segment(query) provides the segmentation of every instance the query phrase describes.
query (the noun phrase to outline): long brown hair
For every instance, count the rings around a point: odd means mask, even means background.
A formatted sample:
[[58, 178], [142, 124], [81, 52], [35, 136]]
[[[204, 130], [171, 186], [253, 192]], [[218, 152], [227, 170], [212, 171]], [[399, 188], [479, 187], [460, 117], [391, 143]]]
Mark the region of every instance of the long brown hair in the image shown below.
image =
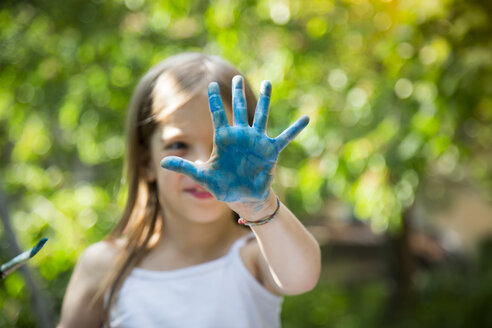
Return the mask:
[[[149, 160], [149, 139], [157, 125], [159, 115], [153, 105], [155, 83], [166, 82], [168, 97], [165, 107], [179, 107], [188, 101], [200, 92], [206, 91], [208, 83], [214, 81], [219, 84], [224, 104], [232, 108], [231, 101], [231, 81], [234, 76], [240, 74], [237, 69], [221, 58], [199, 53], [182, 53], [168, 58], [151, 68], [141, 79], [132, 95], [127, 118], [127, 151], [125, 161], [125, 170], [128, 187], [128, 196], [122, 217], [112, 232], [106, 237], [106, 241], [114, 244], [119, 238], [123, 237], [124, 242], [115, 261], [113, 268], [108, 272], [107, 276], [95, 298], [104, 305], [104, 321], [109, 328], [109, 312], [118, 290], [126, 277], [131, 271], [143, 258], [154, 242], [154, 238], [160, 240], [160, 231], [159, 212], [161, 213], [157, 194], [158, 190], [155, 182], [147, 182], [143, 168], [143, 162]], [[247, 81], [244, 82], [250, 124], [252, 123], [256, 99]]]

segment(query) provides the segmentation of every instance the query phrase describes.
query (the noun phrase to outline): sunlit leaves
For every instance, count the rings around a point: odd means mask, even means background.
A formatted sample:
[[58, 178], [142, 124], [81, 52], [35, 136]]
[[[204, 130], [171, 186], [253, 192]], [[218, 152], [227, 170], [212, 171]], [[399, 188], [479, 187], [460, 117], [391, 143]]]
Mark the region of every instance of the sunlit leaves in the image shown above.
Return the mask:
[[45, 155], [50, 149], [52, 145], [52, 136], [47, 129], [46, 125], [43, 123], [42, 118], [35, 114], [32, 114], [26, 121], [21, 133], [18, 137], [18, 140], [14, 148], [12, 155], [12, 160], [18, 162], [23, 162], [38, 156]]
[[[329, 0], [191, 1], [94, 0], [68, 5], [62, 1], [17, 2], [0, 10], [0, 144], [3, 149], [0, 171], [11, 201], [11, 209], [17, 231], [23, 242], [29, 244], [42, 233], [53, 239], [48, 264], [41, 267], [44, 278], [55, 279], [72, 265], [77, 256], [89, 242], [101, 238], [117, 220], [126, 196], [125, 182], [120, 182], [124, 152], [124, 118], [130, 96], [139, 77], [150, 67], [169, 55], [183, 51], [201, 51], [222, 56], [237, 66], [255, 86], [265, 79], [272, 80], [273, 88], [268, 134], [274, 136], [302, 114], [310, 115], [311, 123], [282, 154], [278, 163], [276, 189], [301, 218], [323, 213], [325, 197], [336, 197], [352, 207], [355, 217], [368, 221], [376, 231], [399, 226], [402, 211], [410, 207], [426, 178], [438, 176], [458, 180], [469, 175], [490, 190], [492, 135], [492, 62], [488, 13], [481, 3], [458, 0], [436, 1], [413, 0], [395, 1], [357, 0], [333, 1]], [[5, 307], [13, 314], [18, 305]]]
[[[470, 29], [484, 28], [483, 19], [470, 20], [467, 14], [460, 15], [449, 36], [419, 27], [445, 18], [452, 2], [378, 2], [363, 0], [335, 3], [331, 1], [314, 1], [308, 6], [298, 1], [261, 1], [255, 4], [241, 4], [228, 1], [167, 3], [129, 0], [110, 4], [95, 2], [81, 7], [74, 19], [83, 25], [99, 16], [93, 9], [102, 8], [108, 18], [97, 22], [98, 29], [83, 30], [77, 24], [62, 26], [55, 19], [59, 12], [50, 8], [37, 8], [21, 4], [16, 9], [2, 11], [2, 39], [8, 41], [1, 56], [8, 65], [2, 72], [3, 84], [13, 88], [4, 88], [0, 102], [0, 117], [5, 117], [15, 103], [17, 110], [10, 118], [25, 127], [12, 127], [9, 135], [17, 141], [12, 154], [14, 161], [24, 161], [43, 158], [53, 149], [75, 150], [79, 160], [87, 165], [97, 165], [123, 157], [122, 118], [135, 80], [147, 68], [169, 54], [186, 49], [195, 49], [197, 37], [201, 37], [205, 51], [220, 54], [238, 65], [255, 84], [268, 77], [274, 84], [270, 130], [276, 132], [278, 123], [284, 125], [303, 112], [312, 117], [311, 128], [298, 138], [307, 155], [318, 159], [319, 165], [312, 167], [329, 186], [349, 186], [371, 168], [369, 163], [384, 163], [394, 176], [414, 159], [434, 161], [445, 154], [455, 135], [458, 115], [446, 112], [441, 87], [449, 96], [460, 86], [458, 74], [440, 81], [440, 73], [446, 66], [453, 51], [454, 38], [462, 39]], [[486, 48], [474, 47], [463, 56], [463, 65], [479, 68], [489, 64]], [[29, 112], [31, 106], [42, 108], [47, 105], [56, 118], [57, 140], [52, 140], [53, 123], [40, 115], [37, 124]], [[108, 129], [105, 122], [115, 119], [107, 110], [114, 110], [120, 114], [120, 131]], [[482, 117], [490, 117], [486, 100], [481, 100], [479, 107]], [[18, 69], [26, 64], [35, 68], [32, 74]], [[301, 190], [308, 190], [301, 178], [294, 185]], [[16, 46], [9, 40], [20, 36], [23, 41]], [[478, 134], [474, 129], [465, 129], [470, 137]], [[386, 151], [389, 160], [378, 161], [373, 158], [385, 158]], [[108, 34], [108, 26], [117, 27]], [[470, 121], [467, 126], [480, 126]]]

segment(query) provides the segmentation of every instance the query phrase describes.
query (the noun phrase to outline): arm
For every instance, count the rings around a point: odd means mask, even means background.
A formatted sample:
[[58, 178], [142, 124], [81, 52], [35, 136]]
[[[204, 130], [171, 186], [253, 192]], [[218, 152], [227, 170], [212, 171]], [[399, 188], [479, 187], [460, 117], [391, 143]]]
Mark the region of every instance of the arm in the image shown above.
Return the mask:
[[[162, 167], [187, 175], [192, 178], [212, 193], [218, 200], [226, 202], [231, 209], [248, 221], [256, 221], [268, 217], [276, 210], [277, 198], [271, 188], [275, 168], [279, 153], [287, 146], [308, 123], [308, 117], [303, 116], [276, 138], [271, 138], [266, 135], [266, 126], [270, 100], [271, 86], [267, 80], [262, 84], [258, 103], [252, 127], [248, 125], [246, 105], [242, 77], [236, 76], [233, 80], [233, 117], [234, 125], [229, 125], [217, 83], [209, 84], [209, 103], [215, 128], [214, 144], [210, 159], [205, 163], [196, 164], [178, 157], [171, 156], [164, 158], [161, 162]], [[267, 224], [252, 228], [258, 240], [259, 251], [250, 252], [258, 272], [259, 281], [267, 281], [269, 277], [274, 280], [274, 289], [283, 294], [296, 294], [308, 291], [316, 285], [320, 272], [320, 250], [316, 241], [293, 214], [281, 203], [275, 219]]]
[[[321, 269], [321, 253], [318, 243], [297, 218], [284, 204], [280, 203], [279, 209], [273, 220], [263, 225], [251, 227], [256, 237], [257, 243], [251, 245], [250, 256], [257, 270], [257, 279], [269, 290], [278, 294], [294, 295], [309, 291], [315, 287], [318, 281]], [[267, 204], [262, 210], [255, 213], [247, 209], [242, 210], [246, 215], [240, 215], [250, 221], [256, 221], [269, 216], [274, 212], [277, 205], [276, 197], [272, 189], [269, 196]]]
[[63, 303], [60, 321], [57, 328], [97, 328], [102, 327], [103, 319], [103, 306], [102, 301], [92, 305], [92, 299], [98, 290], [103, 279], [108, 269], [108, 263], [111, 263], [112, 255], [116, 252], [108, 242], [99, 242], [87, 248], [81, 256], [76, 266], [69, 283], [66, 291]]

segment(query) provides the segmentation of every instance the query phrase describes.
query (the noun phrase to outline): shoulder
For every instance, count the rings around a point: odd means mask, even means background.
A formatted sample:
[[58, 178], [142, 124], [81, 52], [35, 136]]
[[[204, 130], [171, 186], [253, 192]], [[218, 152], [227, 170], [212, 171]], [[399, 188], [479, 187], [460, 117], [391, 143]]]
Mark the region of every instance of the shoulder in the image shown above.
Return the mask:
[[102, 284], [106, 276], [113, 266], [116, 261], [121, 246], [118, 242], [100, 241], [86, 248], [79, 258], [73, 273], [69, 286], [73, 285], [82, 286], [87, 292], [98, 291]]
[[240, 252], [241, 259], [248, 270], [255, 279], [266, 289], [270, 292], [274, 294], [279, 296], [283, 295], [283, 294], [277, 284], [276, 284], [267, 262], [261, 251], [260, 247], [256, 239], [257, 238], [252, 237], [241, 247]]
[[[101, 241], [87, 247], [80, 257], [75, 270], [88, 276], [94, 278], [102, 278], [108, 271], [115, 261], [119, 251], [121, 248], [121, 244], [117, 242]], [[93, 279], [96, 281], [101, 281], [97, 279]]]
[[62, 307], [62, 311], [58, 328], [75, 327], [80, 328], [100, 326], [102, 321], [103, 305], [101, 300], [95, 301], [95, 297], [100, 290], [107, 274], [112, 268], [121, 247], [121, 243], [115, 242], [102, 241], [91, 245], [82, 253], [76, 265], [65, 294]]
[[80, 256], [75, 267], [70, 283], [84, 286], [85, 290], [90, 291], [96, 291], [99, 289], [107, 274], [111, 269], [115, 262], [120, 248], [119, 244], [106, 241], [101, 241], [87, 247]]

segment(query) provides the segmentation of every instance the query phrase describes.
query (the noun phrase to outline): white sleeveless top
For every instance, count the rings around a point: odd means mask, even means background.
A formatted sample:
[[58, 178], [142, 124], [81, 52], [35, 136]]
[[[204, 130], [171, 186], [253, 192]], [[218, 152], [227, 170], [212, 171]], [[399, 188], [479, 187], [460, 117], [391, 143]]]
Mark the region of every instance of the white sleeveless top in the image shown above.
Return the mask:
[[239, 250], [253, 234], [239, 238], [231, 247], [227, 254], [220, 258], [204, 263], [180, 269], [168, 271], [154, 271], [138, 268], [134, 268], [123, 284], [110, 311], [110, 318], [111, 328], [255, 328], [267, 327], [271, 328], [280, 327], [280, 315], [282, 298], [273, 294], [264, 288], [251, 274], [241, 260]]

